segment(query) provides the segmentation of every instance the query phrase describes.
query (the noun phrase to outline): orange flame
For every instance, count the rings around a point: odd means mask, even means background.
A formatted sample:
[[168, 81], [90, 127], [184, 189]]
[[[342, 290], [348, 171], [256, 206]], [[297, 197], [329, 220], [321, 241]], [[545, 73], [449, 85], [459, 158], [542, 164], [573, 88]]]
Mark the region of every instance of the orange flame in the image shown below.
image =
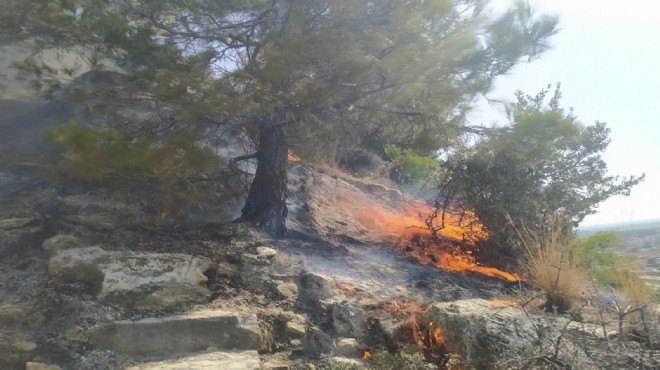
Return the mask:
[[338, 284], [341, 289], [345, 291], [348, 296], [354, 296], [357, 294], [357, 290], [352, 284], [345, 282], [341, 282]]
[[363, 355], [363, 359], [366, 360], [371, 360], [373, 357], [373, 352], [369, 351], [364, 351]]
[[[400, 238], [397, 248], [400, 252], [413, 255], [423, 263], [432, 265], [442, 269], [464, 273], [473, 272], [513, 282], [519, 280], [517, 275], [505, 272], [495, 268], [480, 265], [470, 251], [466, 251], [457, 247], [452, 247], [450, 242], [443, 246], [431, 241], [429, 228], [427, 224], [428, 217], [434, 209], [420, 200], [401, 201], [400, 196], [385, 203], [393, 208], [387, 207], [362, 193], [339, 188], [333, 199], [329, 200], [337, 213], [353, 218], [359, 222], [373, 237], [390, 237], [394, 236]], [[437, 220], [433, 220], [433, 228], [437, 231], [437, 235], [444, 238], [474, 245], [477, 241], [487, 239], [489, 235], [473, 213], [465, 212], [461, 215], [446, 214], [440, 228]], [[418, 242], [420, 237], [428, 238], [421, 246]], [[404, 205], [396, 208], [397, 203]]]
[[295, 155], [290, 151], [288, 153], [288, 161], [294, 162], [298, 162], [302, 160], [301, 159]]

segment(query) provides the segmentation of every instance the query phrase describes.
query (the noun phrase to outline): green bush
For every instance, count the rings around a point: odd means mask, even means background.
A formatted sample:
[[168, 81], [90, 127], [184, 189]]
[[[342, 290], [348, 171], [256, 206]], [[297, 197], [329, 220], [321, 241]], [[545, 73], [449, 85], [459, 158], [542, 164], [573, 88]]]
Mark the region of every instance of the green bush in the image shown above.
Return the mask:
[[189, 138], [179, 135], [171, 135], [166, 140], [160, 141], [145, 137], [131, 140], [119, 131], [108, 129], [94, 129], [73, 121], [54, 128], [50, 133], [50, 141], [59, 153], [56, 168], [67, 177], [101, 187], [107, 188], [115, 194], [127, 194], [137, 189], [145, 189], [154, 194], [158, 204], [159, 212], [164, 218], [175, 214], [186, 205], [200, 205], [206, 198], [205, 186], [197, 186], [186, 180], [190, 177], [202, 177], [218, 170], [220, 166], [219, 158], [212, 152]]
[[393, 167], [390, 173], [391, 179], [401, 185], [418, 190], [426, 188], [434, 177], [435, 172], [439, 165], [438, 161], [429, 157], [420, 156], [414, 153], [409, 149], [403, 149], [392, 145], [385, 147], [385, 153], [392, 163]]

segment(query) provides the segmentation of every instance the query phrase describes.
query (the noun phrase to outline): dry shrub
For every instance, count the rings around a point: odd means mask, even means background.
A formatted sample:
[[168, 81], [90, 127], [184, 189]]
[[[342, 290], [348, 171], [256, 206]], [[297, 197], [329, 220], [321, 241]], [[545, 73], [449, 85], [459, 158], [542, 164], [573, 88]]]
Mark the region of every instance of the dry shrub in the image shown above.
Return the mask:
[[581, 261], [578, 255], [570, 252], [569, 243], [572, 236], [571, 223], [560, 214], [552, 214], [544, 219], [534, 228], [523, 225], [517, 224], [507, 215], [507, 219], [515, 231], [517, 237], [516, 246], [521, 252], [520, 261], [525, 271], [534, 284], [546, 293], [546, 302], [544, 307], [549, 310], [564, 312], [570, 309], [573, 298], [581, 295], [586, 287], [586, 278], [582, 272]]
[[620, 283], [620, 290], [624, 297], [626, 305], [630, 305], [632, 307], [641, 307], [653, 301], [655, 297], [655, 291], [647, 284], [634, 272], [627, 270], [622, 273]]

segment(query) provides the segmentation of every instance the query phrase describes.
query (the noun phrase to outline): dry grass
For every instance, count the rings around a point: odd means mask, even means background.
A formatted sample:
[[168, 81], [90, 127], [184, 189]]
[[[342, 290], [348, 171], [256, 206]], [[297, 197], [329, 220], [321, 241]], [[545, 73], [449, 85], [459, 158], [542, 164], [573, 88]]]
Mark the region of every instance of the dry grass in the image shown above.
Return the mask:
[[541, 226], [533, 229], [523, 225], [516, 225], [512, 219], [507, 216], [510, 223], [514, 228], [518, 238], [516, 245], [522, 253], [521, 261], [524, 269], [534, 284], [547, 294], [545, 307], [549, 310], [556, 310], [562, 313], [570, 308], [573, 298], [581, 296], [587, 286], [585, 277], [581, 268], [581, 261], [578, 255], [573, 254], [569, 248], [569, 242], [571, 238], [571, 227], [569, 222], [559, 215], [550, 215]]
[[640, 307], [652, 302], [655, 298], [655, 291], [647, 284], [635, 273], [631, 271], [626, 271], [622, 276], [620, 281], [621, 287], [620, 289], [625, 299], [625, 304], [634, 307]]

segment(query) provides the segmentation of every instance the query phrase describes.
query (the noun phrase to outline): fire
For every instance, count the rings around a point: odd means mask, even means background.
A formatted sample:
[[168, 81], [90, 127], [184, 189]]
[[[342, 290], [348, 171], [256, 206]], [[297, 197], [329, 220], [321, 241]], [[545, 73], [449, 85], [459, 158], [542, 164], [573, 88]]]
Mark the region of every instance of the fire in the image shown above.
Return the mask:
[[519, 277], [516, 274], [508, 273], [492, 267], [483, 266], [478, 263], [471, 251], [466, 251], [455, 245], [450, 242], [442, 243], [426, 235], [420, 233], [407, 240], [405, 239], [400, 242], [397, 247], [400, 251], [411, 254], [417, 258], [421, 263], [433, 265], [439, 268], [460, 273], [475, 272], [491, 277], [500, 278], [511, 282], [518, 281]]
[[[483, 266], [479, 263], [471, 250], [465, 250], [462, 246], [471, 246], [473, 250], [477, 241], [488, 239], [489, 235], [473, 213], [463, 212], [459, 215], [448, 213], [443, 217], [428, 220], [434, 209], [423, 201], [411, 199], [401, 199], [401, 195], [388, 194], [389, 199], [378, 202], [363, 192], [354, 191], [349, 188], [339, 187], [331, 200], [327, 198], [328, 206], [332, 207], [336, 214], [357, 221], [367, 231], [369, 236], [381, 240], [398, 238], [397, 249], [403, 253], [412, 255], [425, 264], [429, 264], [442, 269], [463, 273], [473, 272], [513, 282], [519, 280], [518, 276], [492, 267]], [[428, 223], [436, 230], [438, 238], [432, 237]], [[440, 243], [438, 239], [448, 241]]]
[[357, 294], [357, 290], [352, 284], [345, 282], [341, 282], [337, 285], [349, 296], [354, 296]]
[[366, 360], [371, 360], [373, 357], [373, 352], [369, 351], [364, 351], [363, 355], [363, 359]]
[[288, 153], [288, 161], [294, 162], [298, 162], [302, 160], [301, 159], [295, 155], [290, 151]]
[[520, 308], [520, 303], [519, 303], [515, 301], [499, 299], [491, 299], [491, 302], [496, 305], [501, 306], [516, 308]]
[[425, 308], [414, 303], [408, 302], [393, 301], [386, 304], [384, 307], [391, 311], [394, 317], [407, 317], [405, 326], [410, 329], [407, 333], [403, 333], [402, 339], [415, 344], [423, 351], [428, 354], [439, 354], [445, 352], [445, 342], [442, 333], [442, 329], [433, 321], [426, 321], [423, 318], [431, 306]]

